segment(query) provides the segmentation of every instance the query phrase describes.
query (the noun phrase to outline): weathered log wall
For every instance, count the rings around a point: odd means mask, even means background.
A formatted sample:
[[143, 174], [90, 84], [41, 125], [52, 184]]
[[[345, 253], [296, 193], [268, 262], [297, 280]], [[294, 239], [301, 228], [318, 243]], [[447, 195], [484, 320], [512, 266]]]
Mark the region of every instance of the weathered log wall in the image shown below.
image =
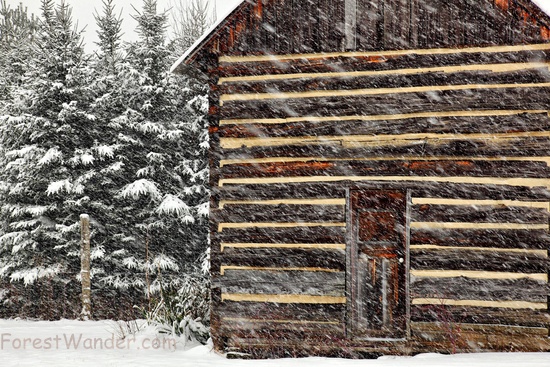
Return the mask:
[[[527, 0], [421, 0], [266, 0], [245, 2], [187, 62], [197, 59], [210, 78], [211, 220], [213, 294], [212, 333], [217, 349], [244, 351], [256, 356], [324, 354], [346, 356], [413, 353], [425, 351], [550, 350], [549, 278], [550, 144], [550, 84], [549, 57], [550, 19]], [[406, 274], [407, 338], [400, 340], [370, 340], [350, 337], [349, 195], [351, 190], [395, 190], [408, 193]]]
[[[548, 44], [532, 45], [436, 50], [352, 53], [329, 55], [221, 57], [213, 74], [211, 101], [212, 173], [212, 272], [214, 280], [213, 332], [217, 345], [261, 355], [262, 349], [312, 353], [411, 353], [429, 350], [547, 350], [550, 321], [548, 306], [550, 171], [550, 144]], [[346, 247], [348, 189], [396, 189], [410, 191], [409, 286], [410, 340], [389, 342], [347, 339]], [[458, 345], [449, 342], [450, 325], [458, 324]]]

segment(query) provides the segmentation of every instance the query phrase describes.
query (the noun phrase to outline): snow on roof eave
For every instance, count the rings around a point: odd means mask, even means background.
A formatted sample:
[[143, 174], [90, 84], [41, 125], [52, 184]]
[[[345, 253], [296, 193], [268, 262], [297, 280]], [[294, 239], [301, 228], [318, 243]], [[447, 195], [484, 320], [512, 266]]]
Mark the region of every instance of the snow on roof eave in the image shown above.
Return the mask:
[[170, 68], [170, 72], [177, 73], [180, 68], [195, 56], [195, 55], [201, 48], [206, 42], [208, 42], [218, 29], [222, 27], [224, 23], [246, 0], [241, 0], [231, 8], [229, 10], [225, 15], [221, 17], [190, 47]]

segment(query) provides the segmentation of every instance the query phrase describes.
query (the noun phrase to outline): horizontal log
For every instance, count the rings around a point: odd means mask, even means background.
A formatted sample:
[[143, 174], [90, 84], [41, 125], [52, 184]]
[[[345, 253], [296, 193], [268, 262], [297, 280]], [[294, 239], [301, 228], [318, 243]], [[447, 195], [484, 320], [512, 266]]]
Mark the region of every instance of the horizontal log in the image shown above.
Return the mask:
[[386, 54], [382, 52], [365, 55], [354, 55], [353, 57], [339, 56], [330, 57], [318, 55], [314, 58], [303, 58], [256, 61], [250, 61], [234, 63], [222, 61], [218, 70], [221, 77], [240, 77], [250, 75], [272, 75], [306, 73], [315, 73], [349, 71], [378, 71], [411, 68], [422, 68], [438, 66], [450, 66], [486, 64], [536, 62], [547, 59], [547, 54], [545, 50], [519, 50], [510, 52], [477, 52], [473, 58], [471, 53], [430, 54], [413, 54]]
[[304, 183], [343, 183], [348, 182], [367, 183], [371, 182], [414, 183], [434, 184], [439, 183], [469, 184], [484, 185], [502, 185], [534, 188], [543, 186], [550, 187], [549, 179], [545, 178], [533, 178], [517, 177], [517, 178], [473, 176], [420, 176], [410, 175], [406, 176], [402, 175], [382, 176], [336, 176], [318, 175], [316, 176], [286, 176], [264, 177], [255, 177], [220, 179], [218, 183], [220, 187], [231, 185], [254, 184]]
[[471, 94], [481, 91], [487, 93], [495, 90], [497, 91], [515, 89], [532, 89], [550, 88], [550, 83], [522, 83], [494, 84], [467, 84], [428, 86], [385, 88], [382, 87], [376, 88], [341, 90], [314, 90], [302, 92], [291, 92], [285, 93], [279, 92], [269, 93], [225, 94], [220, 96], [220, 106], [226, 103], [232, 103], [244, 101], [271, 101], [296, 100], [318, 98], [354, 97], [355, 98], [365, 96], [390, 96], [395, 97], [399, 95], [430, 93], [458, 92], [465, 91]]
[[236, 229], [259, 228], [284, 228], [307, 227], [345, 227], [345, 222], [247, 222], [243, 223], [239, 222], [237, 223], [218, 223], [218, 231], [221, 232], [227, 229]]
[[[505, 160], [508, 156], [511, 160], [517, 157], [542, 157], [547, 158], [550, 147], [550, 139], [546, 137], [534, 137], [522, 136], [507, 138], [499, 138], [495, 135], [491, 138], [476, 138], [460, 137], [440, 139], [423, 137], [375, 142], [374, 139], [366, 140], [364, 135], [357, 138], [350, 136], [340, 140], [336, 137], [331, 137], [324, 140], [317, 138], [306, 138], [289, 141], [282, 140], [264, 141], [259, 146], [255, 140], [241, 141], [237, 139], [227, 142], [227, 147], [223, 149], [222, 161], [223, 165], [232, 164], [241, 160], [252, 159], [261, 159], [282, 160], [286, 158], [290, 161], [294, 158], [302, 158], [306, 160], [340, 159], [353, 159], [359, 157], [374, 159], [406, 158], [415, 159], [454, 159], [472, 157], [477, 159], [488, 158]], [[523, 147], [520, 151], [517, 146]]]
[[292, 184], [288, 185], [284, 184], [276, 184], [274, 185], [249, 185], [229, 186], [215, 189], [222, 200], [230, 202], [233, 201], [259, 200], [257, 201], [280, 200], [326, 199], [341, 198], [346, 198], [346, 188], [338, 185], [312, 184]]
[[287, 268], [314, 268], [322, 270], [341, 271], [345, 271], [345, 251], [340, 249], [336, 250], [330, 249], [301, 249], [295, 248], [291, 249], [279, 248], [254, 248], [250, 249], [236, 248], [226, 248], [224, 252], [216, 255], [215, 262], [219, 263], [223, 266], [243, 267], [284, 270]]
[[442, 183], [396, 182], [379, 182], [375, 181], [363, 183], [346, 181], [335, 183], [299, 183], [277, 184], [254, 184], [230, 185], [213, 189], [223, 202], [272, 201], [276, 203], [280, 200], [297, 200], [302, 205], [304, 199], [329, 199], [336, 198], [341, 200], [346, 197], [346, 187], [352, 187], [358, 189], [396, 189], [411, 190], [412, 196], [416, 198], [432, 198], [478, 200], [488, 199], [497, 200], [529, 201], [534, 200], [545, 202], [550, 201], [550, 191], [545, 187], [521, 187], [502, 185], [486, 185]]
[[550, 315], [546, 311], [523, 309], [505, 309], [491, 308], [469, 307], [451, 306], [443, 305], [415, 305], [411, 306], [411, 320], [414, 322], [445, 322], [503, 325], [535, 327], [550, 327]]
[[223, 318], [238, 318], [265, 319], [266, 321], [279, 320], [297, 320], [327, 322], [343, 322], [344, 320], [346, 306], [343, 304], [297, 304], [275, 303], [241, 302], [226, 301], [220, 304], [215, 312]]
[[505, 230], [483, 229], [417, 229], [411, 231], [411, 245], [417, 245], [428, 244], [444, 246], [510, 248], [539, 249], [546, 249], [550, 248], [550, 236], [548, 230]]
[[222, 293], [222, 301], [249, 302], [283, 303], [302, 303], [333, 304], [346, 304], [346, 297], [338, 296], [312, 295], [282, 294], [257, 294], [235, 293]]
[[223, 293], [256, 294], [296, 294], [313, 295], [344, 296], [345, 286], [345, 272], [318, 272], [296, 271], [270, 271], [248, 270], [226, 270], [216, 283], [220, 285]]
[[268, 124], [221, 125], [217, 131], [222, 138], [243, 138], [258, 137], [262, 138], [312, 136], [367, 135], [392, 135], [416, 133], [451, 133], [455, 134], [476, 133], [501, 133], [535, 131], [548, 131], [550, 127], [550, 119], [547, 113], [520, 113], [511, 115], [499, 116], [455, 116], [407, 118], [394, 120], [374, 120], [320, 121]]
[[413, 249], [411, 252], [411, 268], [417, 270], [473, 270], [503, 272], [532, 273], [547, 273], [549, 269], [549, 262], [546, 257], [542, 257], [536, 253], [525, 253], [519, 254], [514, 252], [508, 253], [504, 252], [484, 251], [461, 250], [433, 249]]
[[[397, 113], [366, 115], [339, 115], [315, 116], [296, 116], [280, 118], [254, 119], [229, 119], [219, 120], [219, 125], [266, 124], [286, 124], [302, 122], [321, 122], [370, 121], [388, 121], [419, 118], [429, 118], [462, 117], [504, 116], [517, 115], [523, 113], [535, 114], [542, 113], [547, 113], [547, 109], [537, 109], [533, 110], [520, 108], [512, 109], [486, 109], [480, 110], [476, 109], [441, 111], [420, 111], [408, 113]], [[218, 124], [211, 124], [210, 130], [214, 137], [216, 137]]]
[[441, 205], [434, 205], [425, 204], [412, 206], [411, 215], [411, 221], [416, 222], [473, 222], [496, 223], [547, 223], [550, 217], [550, 213], [547, 208], [518, 207], [492, 206], [483, 205], [481, 206], [473, 204], [469, 206]]
[[272, 243], [344, 243], [345, 231], [345, 227], [295, 227], [293, 228], [255, 228], [237, 229], [231, 228], [225, 229], [220, 233], [219, 238], [221, 242], [231, 242]]
[[[512, 71], [500, 70], [493, 72], [487, 68], [483, 70], [465, 71], [459, 70], [467, 67], [461, 66], [442, 71], [436, 71], [414, 74], [414, 69], [409, 73], [403, 75], [395, 74], [398, 70], [387, 71], [387, 75], [337, 75], [330, 77], [324, 74], [322, 79], [313, 74], [300, 79], [266, 80], [261, 80], [265, 77], [259, 77], [260, 80], [240, 80], [239, 82], [225, 83], [219, 86], [218, 91], [222, 95], [261, 93], [281, 93], [323, 90], [350, 90], [366, 88], [404, 88], [420, 86], [439, 86], [473, 84], [495, 84], [546, 83], [550, 77], [548, 64], [509, 64]], [[513, 70], [519, 67], [526, 68], [522, 70]], [[501, 69], [505, 69], [502, 64]]]
[[[460, 333], [469, 334], [478, 333], [488, 335], [486, 334], [499, 335], [508, 335], [509, 337], [530, 335], [534, 337], [548, 337], [548, 329], [545, 327], [531, 327], [511, 325], [481, 325], [473, 323], [460, 322], [455, 324]], [[444, 329], [448, 326], [443, 323], [417, 322], [411, 323], [411, 329], [417, 332], [444, 332], [448, 333], [451, 331]]]
[[227, 102], [219, 110], [220, 119], [245, 119], [286, 118], [296, 116], [342, 116], [357, 115], [361, 116], [406, 113], [466, 110], [524, 109], [535, 110], [546, 110], [550, 102], [550, 88], [546, 87], [527, 88], [511, 87], [500, 89], [480, 89], [435, 91], [398, 94], [355, 96], [327, 97], [292, 99], [285, 99], [283, 104], [280, 99], [274, 100], [248, 101], [235, 101]]
[[262, 243], [221, 243], [221, 251], [223, 252], [225, 248], [286, 248], [288, 249], [293, 248], [316, 249], [338, 249], [345, 250], [346, 246], [344, 243], [340, 244], [323, 244], [319, 243], [311, 244], [298, 243], [288, 244], [282, 244], [274, 243], [276, 244]]
[[532, 280], [534, 279], [513, 279], [509, 280], [501, 279], [474, 279], [462, 277], [456, 278], [416, 278], [411, 281], [411, 298], [428, 298], [470, 300], [520, 301], [531, 302], [547, 302], [547, 298], [550, 294], [550, 289], [547, 282]]
[[293, 341], [300, 340], [322, 339], [326, 340], [328, 334], [335, 338], [344, 338], [344, 323], [335, 324], [335, 323], [313, 323], [304, 322], [300, 323], [259, 321], [253, 322], [245, 320], [227, 320], [221, 324], [220, 333], [224, 336], [231, 339], [240, 338], [259, 341], [263, 341], [262, 345], [267, 342], [273, 344], [269, 341], [283, 341], [282, 344], [287, 345]]
[[275, 177], [332, 176], [438, 176], [442, 177], [453, 176], [538, 178], [550, 176], [550, 169], [546, 163], [540, 162], [455, 160], [435, 161], [350, 161], [324, 161], [302, 162], [277, 162], [253, 164], [237, 164], [221, 167], [220, 179], [245, 178]]
[[345, 222], [344, 207], [339, 205], [271, 205], [267, 208], [262, 205], [256, 205], [242, 204], [238, 205], [230, 204], [224, 206], [223, 210], [220, 217], [220, 221], [232, 223], [239, 222], [313, 222]]

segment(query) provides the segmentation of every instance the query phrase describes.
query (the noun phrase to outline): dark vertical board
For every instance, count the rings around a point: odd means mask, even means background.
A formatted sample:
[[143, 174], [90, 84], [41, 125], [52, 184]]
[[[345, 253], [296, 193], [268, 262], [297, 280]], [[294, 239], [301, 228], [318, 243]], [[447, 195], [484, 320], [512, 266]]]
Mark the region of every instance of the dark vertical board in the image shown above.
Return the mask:
[[419, 31], [418, 27], [419, 19], [418, 20], [419, 14], [419, 0], [410, 0], [409, 11], [410, 16], [409, 17], [409, 48], [418, 48], [418, 40], [419, 34], [418, 36]]
[[356, 44], [358, 49], [363, 50], [377, 50], [383, 48], [384, 26], [384, 4], [383, 0], [358, 0], [357, 23], [357, 37]]

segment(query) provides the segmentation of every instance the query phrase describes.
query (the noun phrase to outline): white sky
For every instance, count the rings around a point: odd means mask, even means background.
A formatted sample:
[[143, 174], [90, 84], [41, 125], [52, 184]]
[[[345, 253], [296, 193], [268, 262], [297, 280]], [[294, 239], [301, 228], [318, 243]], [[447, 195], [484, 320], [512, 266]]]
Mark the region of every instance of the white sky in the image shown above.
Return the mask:
[[[78, 22], [79, 29], [85, 28], [85, 42], [87, 51], [93, 51], [96, 47], [97, 37], [96, 33], [97, 29], [93, 14], [102, 12], [102, 0], [66, 0], [67, 4], [71, 5], [73, 12], [73, 21]], [[136, 23], [130, 15], [135, 14], [133, 7], [141, 11], [143, 0], [115, 0], [115, 9], [118, 15], [122, 9], [124, 40], [127, 41], [135, 40], [136, 37], [135, 32]], [[41, 0], [7, 0], [7, 4], [14, 8], [21, 2], [27, 7], [30, 13], [40, 14], [40, 8]], [[212, 0], [216, 2], [217, 13], [219, 17], [225, 15], [230, 8], [241, 0]], [[171, 4], [178, 2], [178, 0], [158, 0], [158, 10], [160, 11], [169, 9]], [[61, 0], [54, 0], [57, 5]]]
[[[97, 40], [96, 31], [97, 29], [93, 15], [96, 11], [101, 13], [102, 9], [102, 0], [67, 0], [65, 1], [73, 7], [73, 20], [78, 22], [79, 28], [86, 27], [85, 39], [86, 47], [88, 51], [95, 49], [95, 43]], [[128, 41], [136, 39], [135, 30], [136, 23], [130, 15], [134, 13], [132, 5], [140, 11], [142, 4], [142, 0], [115, 0], [117, 13], [122, 10], [124, 40]], [[40, 14], [40, 0], [7, 0], [8, 4], [14, 7], [21, 2], [28, 7], [29, 11], [36, 14]], [[216, 3], [218, 17], [225, 15], [230, 8], [241, 0], [214, 0]], [[532, 0], [536, 3], [550, 15], [550, 0]], [[159, 10], [170, 9], [170, 3], [174, 3], [178, 0], [158, 0]], [[57, 4], [59, 0], [54, 0]]]

